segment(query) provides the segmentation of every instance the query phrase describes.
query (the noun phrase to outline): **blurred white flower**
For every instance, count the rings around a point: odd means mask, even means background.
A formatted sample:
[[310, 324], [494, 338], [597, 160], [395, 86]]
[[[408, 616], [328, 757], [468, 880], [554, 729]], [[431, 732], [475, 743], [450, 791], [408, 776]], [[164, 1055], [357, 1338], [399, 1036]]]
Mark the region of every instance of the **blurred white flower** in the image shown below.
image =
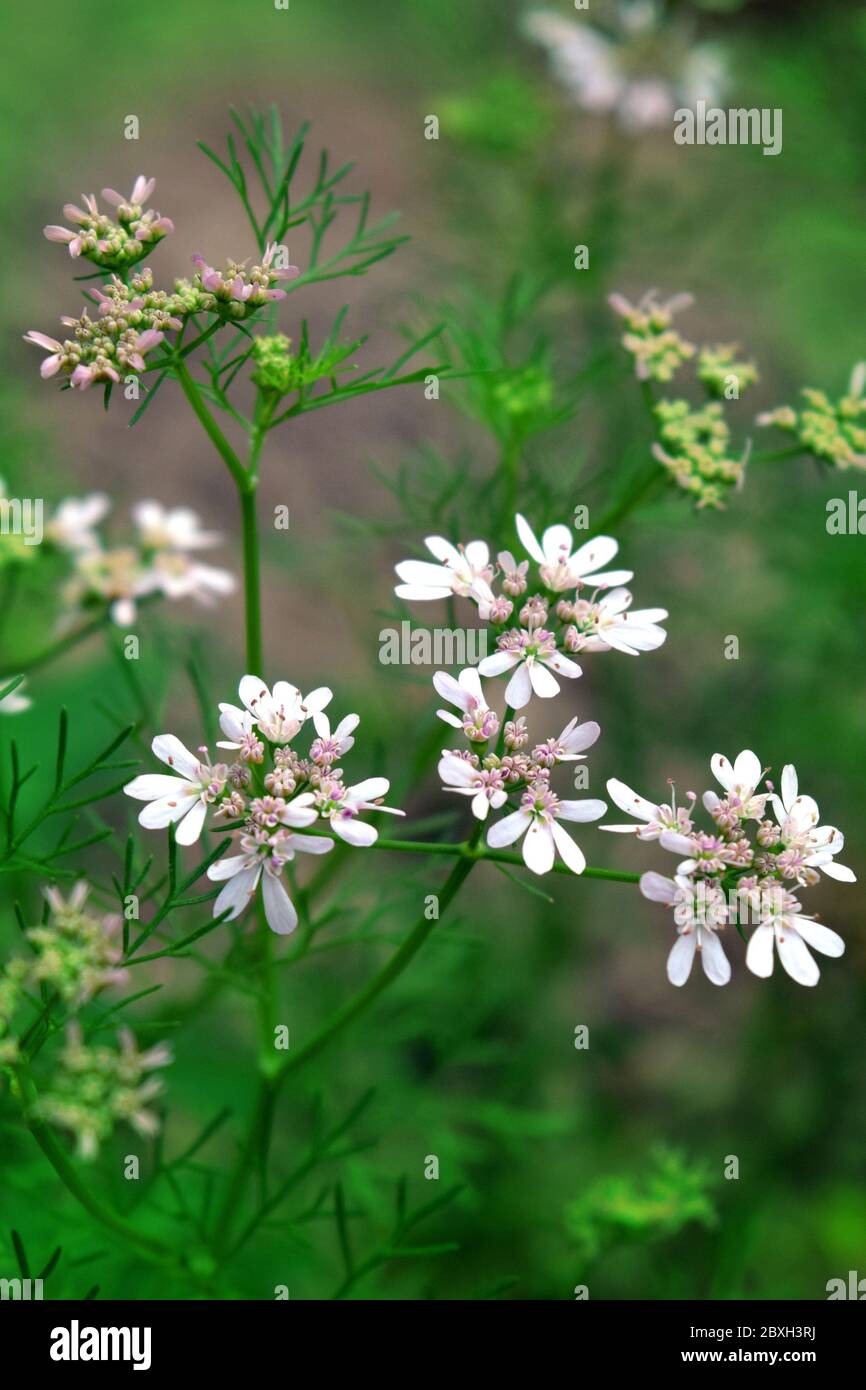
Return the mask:
[[143, 545], [149, 549], [180, 551], [209, 548], [220, 544], [222, 537], [219, 533], [202, 530], [199, 517], [191, 509], [183, 507], [168, 509], [154, 500], [144, 500], [134, 505], [131, 510], [132, 519], [139, 533]]
[[709, 44], [691, 45], [687, 27], [664, 17], [661, 7], [647, 0], [633, 0], [613, 6], [613, 31], [609, 34], [583, 20], [572, 20], [546, 9], [531, 10], [522, 20], [525, 35], [546, 49], [555, 76], [580, 108], [594, 114], [615, 115], [622, 129], [633, 133], [670, 123], [678, 107], [691, 106], [701, 97], [712, 103], [719, 99], [727, 82], [726, 64], [719, 48]]
[[103, 493], [92, 493], [81, 499], [69, 498], [62, 501], [45, 527], [45, 537], [61, 548], [72, 552], [97, 550], [100, 546], [99, 538], [94, 529], [104, 519], [111, 507], [110, 499]]

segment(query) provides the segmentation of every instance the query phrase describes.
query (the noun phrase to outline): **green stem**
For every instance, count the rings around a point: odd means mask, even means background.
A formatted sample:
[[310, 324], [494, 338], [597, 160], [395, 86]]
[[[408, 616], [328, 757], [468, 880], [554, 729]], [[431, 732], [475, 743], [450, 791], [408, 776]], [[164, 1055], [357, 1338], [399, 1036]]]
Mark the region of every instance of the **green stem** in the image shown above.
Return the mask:
[[215, 448], [227, 466], [240, 493], [246, 489], [249, 481], [243, 465], [237, 455], [228, 442], [209, 410], [198, 386], [182, 358], [174, 358], [173, 371], [191, 407]]
[[256, 482], [239, 489], [242, 526], [242, 543], [246, 648], [246, 660], [249, 673], [259, 676], [263, 676], [263, 652], [261, 618], [259, 546], [258, 542]]

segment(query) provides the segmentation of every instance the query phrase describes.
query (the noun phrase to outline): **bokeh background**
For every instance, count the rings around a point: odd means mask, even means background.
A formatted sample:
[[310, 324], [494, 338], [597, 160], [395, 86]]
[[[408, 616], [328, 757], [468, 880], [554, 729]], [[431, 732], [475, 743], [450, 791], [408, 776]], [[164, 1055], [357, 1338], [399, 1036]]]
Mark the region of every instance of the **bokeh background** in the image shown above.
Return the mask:
[[[578, 108], [552, 78], [543, 51], [520, 36], [521, 5], [450, 0], [295, 0], [281, 13], [267, 0], [185, 0], [143, 9], [94, 0], [50, 1], [7, 13], [0, 101], [0, 202], [4, 214], [0, 472], [13, 493], [59, 498], [105, 488], [122, 531], [127, 504], [144, 496], [193, 507], [228, 539], [218, 559], [237, 571], [239, 537], [231, 486], [174, 387], [129, 431], [126, 403], [61, 394], [38, 380], [38, 355], [19, 336], [77, 310], [68, 259], [40, 235], [65, 201], [145, 172], [158, 178], [156, 204], [178, 227], [151, 260], [158, 277], [186, 274], [193, 250], [213, 259], [250, 253], [240, 211], [194, 141], [222, 142], [229, 104], [276, 102], [288, 129], [312, 120], [311, 146], [357, 162], [351, 181], [381, 213], [397, 208], [410, 243], [364, 278], [311, 289], [284, 305], [282, 328], [303, 312], [320, 333], [344, 301], [368, 366], [394, 353], [399, 327], [450, 315], [492, 337], [508, 283], [525, 276], [530, 309], [489, 364], [492, 382], [535, 359], [570, 417], [519, 449], [520, 501], [539, 526], [580, 503], [602, 509], [646, 458], [649, 430], [605, 294], [690, 290], [697, 301], [683, 327], [693, 341], [738, 341], [760, 363], [761, 383], [734, 409], [744, 437], [757, 410], [792, 400], [803, 383], [840, 393], [863, 345], [864, 9], [847, 3], [670, 5], [671, 16], [725, 53], [731, 103], [784, 109], [784, 150], [676, 147], [669, 128], [629, 135]], [[483, 865], [409, 972], [366, 1019], [285, 1090], [276, 1121], [274, 1163], [288, 1173], [306, 1149], [317, 1103], [334, 1119], [375, 1087], [355, 1135], [363, 1149], [311, 1175], [226, 1275], [223, 1296], [327, 1298], [343, 1283], [332, 1184], [342, 1182], [360, 1255], [382, 1245], [400, 1177], [418, 1206], [431, 1196], [424, 1158], [438, 1156], [441, 1188], [460, 1183], [462, 1192], [419, 1230], [460, 1249], [435, 1259], [387, 1260], [352, 1290], [358, 1298], [569, 1298], [580, 1283], [596, 1298], [823, 1298], [827, 1279], [866, 1269], [864, 940], [860, 888], [824, 880], [808, 899], [848, 943], [814, 991], [749, 975], [734, 941], [734, 981], [718, 991], [697, 975], [679, 992], [664, 978], [671, 924], [629, 885], [546, 881], [547, 902]], [[694, 513], [680, 496], [663, 495], [621, 528], [638, 602], [670, 608], [669, 642], [652, 656], [598, 656], [552, 710], [530, 707], [534, 733], [556, 732], [576, 710], [604, 727], [590, 761], [592, 795], [614, 774], [654, 797], [671, 777], [682, 790], [708, 786], [710, 754], [751, 747], [777, 771], [787, 761], [848, 839], [844, 858], [860, 874], [866, 847], [862, 536], [828, 536], [825, 503], [858, 483], [803, 459], [755, 468], [726, 511]], [[389, 773], [410, 833], [463, 834], [456, 810], [447, 824], [428, 753], [438, 745], [429, 670], [379, 664], [379, 631], [399, 617], [390, 569], [432, 530], [493, 541], [499, 451], [471, 389], [448, 385], [435, 403], [412, 387], [309, 415], [269, 439], [261, 507], [290, 506], [291, 530], [264, 535], [266, 678], [335, 687], [335, 708], [364, 717], [352, 770]], [[192, 652], [214, 699], [231, 699], [243, 666], [240, 600], [211, 613], [180, 606], [143, 622], [143, 656], [134, 682], [98, 639], [31, 678], [32, 709], [14, 720], [25, 753], [38, 754], [58, 705], [67, 704], [81, 755], [111, 736], [106, 708], [200, 741], [198, 705], [184, 665]], [[164, 989], [129, 1010], [143, 1037], [173, 1036], [178, 1057], [167, 1078], [164, 1148], [178, 1153], [223, 1105], [234, 1115], [206, 1152], [215, 1168], [227, 1164], [252, 1091], [253, 1030], [247, 1001], [228, 987], [201, 1001], [199, 967], [188, 961], [148, 977]], [[303, 1038], [357, 988], [409, 928], [444, 876], [435, 861], [356, 853], [324, 893], [320, 943], [360, 934], [358, 945], [314, 952], [282, 978], [282, 1006], [294, 1037]], [[51, 1296], [192, 1297], [119, 1249], [72, 1204], [25, 1134], [3, 1123], [0, 1252], [13, 1224], [36, 1252], [65, 1246]], [[50, 599], [27, 577], [3, 598], [3, 669], [45, 641]], [[666, 869], [654, 849], [586, 831], [591, 864]], [[128, 1206], [119, 1160], [134, 1141], [120, 1135], [88, 1178]], [[13, 896], [37, 912], [38, 882], [4, 883], [0, 935], [14, 943]], [[166, 1188], [142, 1203], [136, 1218], [164, 1229], [176, 1200]], [[590, 244], [590, 270], [573, 270], [573, 245]], [[123, 140], [123, 118], [139, 115], [141, 140]], [[724, 1180], [726, 1156], [739, 1157], [740, 1180]], [[423, 138], [428, 115], [440, 116], [440, 139]], [[574, 1050], [576, 1026], [589, 1027], [589, 1050]], [[739, 637], [739, 661], [724, 659], [727, 636]], [[126, 806], [101, 808], [125, 830]]]

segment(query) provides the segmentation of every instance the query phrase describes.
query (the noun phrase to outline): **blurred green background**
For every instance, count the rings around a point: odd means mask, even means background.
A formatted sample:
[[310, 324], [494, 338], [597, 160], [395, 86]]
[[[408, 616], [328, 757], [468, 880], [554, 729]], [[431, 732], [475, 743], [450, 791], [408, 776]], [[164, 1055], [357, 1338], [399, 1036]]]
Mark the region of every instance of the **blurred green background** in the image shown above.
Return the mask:
[[[364, 279], [308, 291], [283, 307], [281, 328], [302, 312], [322, 331], [345, 300], [350, 334], [370, 333], [363, 361], [387, 360], [400, 322], [432, 322], [445, 301], [480, 326], [517, 272], [543, 288], [509, 343], [514, 368], [543, 340], [545, 369], [565, 399], [576, 372], [598, 357], [569, 421], [527, 443], [520, 455], [522, 509], [539, 525], [606, 504], [647, 455], [648, 426], [603, 299], [609, 290], [695, 294], [685, 334], [696, 341], [738, 341], [758, 359], [762, 381], [736, 409], [740, 429], [808, 383], [840, 394], [863, 344], [864, 9], [849, 4], [710, 4], [669, 8], [727, 54], [731, 103], [784, 109], [784, 150], [675, 147], [668, 127], [631, 136], [573, 106], [551, 77], [543, 52], [520, 37], [520, 5], [441, 0], [296, 0], [282, 13], [267, 0], [191, 0], [143, 9], [87, 0], [8, 12], [0, 100], [0, 195], [5, 229], [1, 473], [18, 492], [54, 500], [98, 487], [112, 494], [116, 521], [142, 495], [193, 507], [228, 537], [217, 561], [239, 569], [232, 488], [172, 386], [130, 433], [123, 402], [62, 395], [38, 380], [38, 355], [19, 336], [77, 309], [68, 259], [40, 235], [67, 199], [144, 174], [157, 176], [155, 203], [178, 227], [151, 262], [159, 278], [188, 273], [189, 255], [248, 255], [241, 215], [194, 140], [221, 141], [228, 104], [277, 102], [288, 130], [312, 120], [311, 146], [358, 163], [352, 179], [382, 213], [397, 207], [412, 242]], [[274, 1164], [289, 1173], [305, 1151], [317, 1102], [335, 1120], [375, 1086], [355, 1136], [365, 1147], [303, 1182], [227, 1275], [224, 1296], [326, 1298], [343, 1282], [331, 1185], [341, 1179], [360, 1256], [385, 1240], [396, 1181], [404, 1177], [416, 1205], [431, 1198], [424, 1158], [438, 1156], [441, 1188], [461, 1183], [461, 1194], [423, 1226], [418, 1240], [457, 1242], [454, 1254], [384, 1263], [353, 1289], [358, 1298], [569, 1298], [584, 1283], [593, 1298], [823, 1298], [827, 1279], [866, 1269], [864, 941], [858, 888], [823, 880], [807, 901], [848, 943], [843, 960], [824, 963], [818, 989], [751, 977], [733, 941], [734, 981], [719, 991], [697, 974], [681, 992], [664, 978], [670, 923], [629, 885], [546, 880], [547, 903], [482, 865], [415, 965], [366, 1020], [285, 1089], [275, 1125]], [[613, 775], [659, 798], [669, 777], [699, 793], [710, 783], [709, 755], [749, 747], [778, 772], [786, 761], [848, 840], [844, 860], [860, 873], [866, 836], [862, 537], [827, 536], [825, 503], [858, 483], [804, 460], [755, 468], [724, 513], [696, 513], [670, 493], [628, 522], [619, 536], [639, 605], [670, 609], [667, 645], [635, 662], [613, 653], [587, 661], [580, 686], [529, 716], [533, 734], [556, 733], [575, 710], [604, 729], [590, 760], [591, 796]], [[429, 671], [379, 665], [379, 631], [397, 618], [391, 570], [431, 529], [491, 540], [496, 444], [447, 387], [435, 404], [413, 387], [310, 415], [269, 440], [261, 507], [290, 506], [291, 530], [265, 535], [266, 679], [335, 687], [334, 712], [357, 709], [364, 719], [351, 770], [391, 775], [410, 835], [444, 808], [428, 758], [438, 741]], [[195, 650], [214, 700], [232, 700], [243, 661], [240, 599], [214, 614], [184, 606], [144, 621], [140, 670], [131, 678], [96, 641], [31, 679], [32, 710], [14, 720], [24, 751], [35, 757], [62, 702], [83, 755], [111, 736], [106, 708], [200, 741], [198, 707], [183, 662]], [[225, 1166], [252, 1093], [253, 1029], [246, 1000], [228, 989], [199, 1007], [197, 966], [159, 963], [147, 980], [164, 988], [129, 1011], [143, 1038], [174, 1037], [178, 1059], [167, 1075], [165, 1151], [178, 1153], [223, 1105], [234, 1114], [206, 1153]], [[293, 1037], [302, 1039], [356, 989], [401, 938], [445, 876], [435, 862], [355, 853], [322, 901], [335, 911], [319, 941], [362, 932], [361, 945], [316, 952], [282, 978], [282, 1006]], [[27, 1136], [3, 1124], [0, 1250], [11, 1267], [10, 1226], [43, 1258], [61, 1240], [66, 1253], [49, 1296], [193, 1297], [119, 1249], [69, 1200]], [[3, 601], [3, 667], [41, 643], [49, 611], [29, 587]], [[666, 870], [664, 854], [587, 830], [582, 839], [590, 864]], [[119, 1157], [145, 1145], [119, 1134], [88, 1177], [128, 1206]], [[13, 895], [38, 912], [38, 882], [5, 884], [0, 934], [14, 944]], [[163, 1230], [176, 1198], [163, 1187], [136, 1214]], [[573, 270], [573, 245], [590, 244], [591, 270]], [[123, 118], [139, 115], [140, 142], [123, 140]], [[382, 480], [404, 479], [412, 515]], [[440, 115], [439, 141], [423, 139], [427, 115]], [[740, 1180], [723, 1179], [726, 1156], [739, 1156]], [[740, 660], [724, 660], [727, 635], [739, 636]], [[429, 763], [420, 781], [414, 751], [424, 740]], [[450, 475], [458, 481], [447, 504], [433, 503]], [[589, 1050], [573, 1046], [579, 1024], [589, 1026]], [[126, 805], [102, 808], [124, 830]]]

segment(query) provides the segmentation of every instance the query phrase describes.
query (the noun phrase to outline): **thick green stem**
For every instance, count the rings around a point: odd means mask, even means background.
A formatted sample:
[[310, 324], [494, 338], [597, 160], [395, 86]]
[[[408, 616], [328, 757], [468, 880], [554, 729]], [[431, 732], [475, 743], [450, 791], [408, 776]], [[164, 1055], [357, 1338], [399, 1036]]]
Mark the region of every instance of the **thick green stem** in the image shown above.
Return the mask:
[[215, 448], [227, 466], [239, 490], [244, 490], [248, 484], [246, 470], [211, 414], [197, 384], [191, 375], [184, 361], [180, 358], [175, 358], [173, 366], [173, 371], [191, 407]]
[[242, 542], [247, 671], [252, 675], [263, 676], [263, 657], [260, 585], [260, 566], [257, 521], [257, 483], [239, 489], [242, 524]]

